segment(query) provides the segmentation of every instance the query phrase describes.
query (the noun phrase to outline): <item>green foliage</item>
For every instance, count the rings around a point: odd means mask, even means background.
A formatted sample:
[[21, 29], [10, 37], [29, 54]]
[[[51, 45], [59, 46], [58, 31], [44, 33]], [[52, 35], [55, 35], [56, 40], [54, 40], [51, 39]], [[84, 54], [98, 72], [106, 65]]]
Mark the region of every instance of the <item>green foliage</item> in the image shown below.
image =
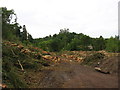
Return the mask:
[[[92, 50], [94, 51], [105, 50], [112, 52], [120, 52], [120, 41], [117, 39], [120, 38], [116, 36], [115, 38], [105, 39], [101, 36], [98, 38], [92, 38], [88, 36], [81, 33], [78, 34], [74, 32], [69, 32], [69, 29], [63, 28], [65, 29], [60, 29], [60, 30], [59, 34], [55, 34], [52, 36], [50, 35], [43, 38], [35, 39], [33, 39], [31, 35], [27, 32], [26, 27], [27, 26], [23, 25], [23, 28], [17, 22], [17, 18], [15, 13], [14, 10], [7, 10], [7, 8], [1, 8], [2, 10], [2, 28], [3, 30], [2, 35], [4, 40], [7, 40], [17, 42], [20, 40], [21, 41], [26, 45], [31, 45], [39, 47], [43, 49], [43, 50], [52, 51], [59, 52], [57, 51], [67, 50], [71, 51], [76, 50], [81, 50], [85, 51]], [[16, 17], [13, 21], [13, 16]], [[22, 28], [23, 30], [23, 32], [21, 32], [21, 30]], [[14, 21], [13, 22], [13, 23], [10, 22]], [[90, 46], [91, 48], [91, 49], [89, 48]]]
[[33, 42], [33, 40], [32, 36], [28, 33], [28, 40], [29, 42]]
[[22, 88], [23, 86], [23, 88], [27, 87], [26, 83], [20, 79], [21, 78], [17, 75], [19, 74], [14, 72], [16, 72], [15, 65], [17, 62], [16, 56], [13, 55], [11, 49], [15, 50], [13, 49], [15, 48], [11, 48], [3, 45], [3, 56], [2, 61], [3, 59], [2, 64], [2, 73], [3, 83], [5, 83], [9, 86], [8, 87], [14, 88], [12, 87], [17, 88]]
[[78, 46], [79, 44], [79, 40], [75, 38], [75, 39], [72, 40], [70, 44], [69, 42], [68, 45], [67, 44], [66, 49], [71, 51], [78, 50], [79, 50]]
[[50, 47], [49, 49], [50, 46], [49, 46], [52, 41], [53, 40], [47, 40], [43, 41], [37, 42], [37, 47], [42, 48], [44, 50], [50, 51]]
[[99, 38], [93, 39], [92, 43], [94, 50], [98, 50], [96, 51], [100, 50], [104, 50], [106, 46], [105, 45], [105, 41], [103, 37], [101, 35]]
[[49, 46], [50, 47], [50, 51], [57, 52], [55, 51], [60, 51], [61, 49], [61, 40], [57, 38], [56, 38], [52, 40]]
[[4, 81], [2, 82], [7, 84], [9, 88], [27, 88], [27, 86], [25, 82], [26, 81], [23, 81], [19, 78], [21, 77], [17, 77], [20, 76], [16, 73], [12, 71], [14, 70], [12, 70], [9, 72], [7, 72], [3, 70], [3, 75], [2, 76], [3, 80]]
[[2, 33], [3, 39], [8, 39], [6, 40], [15, 41], [19, 39], [17, 37], [16, 39], [16, 34], [19, 34], [17, 32], [19, 27], [20, 27], [18, 23], [16, 22], [17, 18], [14, 19], [14, 23], [13, 21], [11, 25], [11, 21], [13, 20], [13, 16], [17, 16], [16, 15], [13, 10], [7, 10], [7, 8], [2, 8]]
[[29, 42], [33, 42], [33, 39], [31, 35], [27, 33], [26, 27], [27, 26], [23, 25], [23, 32], [21, 32], [22, 26], [17, 23], [17, 16], [14, 11], [15, 10], [9, 10], [5, 7], [3, 7], [1, 8], [2, 12], [2, 17], [1, 15], [2, 21], [2, 39], [5, 40], [16, 42], [22, 41], [24, 44], [24, 41], [26, 45], [26, 42], [30, 44]]
[[76, 50], [89, 50], [88, 46], [92, 44], [91, 42], [91, 38], [90, 37], [83, 34], [82, 33], [78, 34], [74, 33], [75, 32], [70, 33], [69, 30], [70, 29], [61, 29], [59, 33], [60, 34], [55, 34], [52, 36], [39, 39], [34, 40], [36, 41], [36, 43], [32, 45], [38, 46], [43, 49], [45, 50], [59, 52], [57, 51], [67, 50], [71, 51]]
[[92, 51], [90, 50], [94, 51], [105, 50], [113, 52], [119, 52], [120, 50], [120, 48], [118, 44], [120, 44], [118, 39], [118, 37], [116, 42], [115, 40], [116, 40], [114, 37], [113, 40], [114, 38], [113, 42], [112, 40], [109, 40], [109, 37], [107, 40], [105, 39], [101, 36], [98, 38], [92, 38], [88, 36], [81, 33], [79, 34], [72, 32], [73, 33], [69, 32], [69, 29], [61, 29], [59, 33], [60, 34], [53, 34], [55, 35], [48, 37], [50, 36], [43, 38], [38, 39], [34, 40], [36, 41], [36, 43], [32, 44], [39, 47], [45, 50], [52, 51], [61, 51], [65, 50], [72, 51], [76, 50], [77, 51], [81, 50], [86, 51]]
[[12, 21], [12, 16], [15, 15], [14, 11], [12, 10], [8, 10], [6, 9], [8, 8], [4, 7], [2, 9], [2, 22], [3, 24], [8, 23], [10, 23], [11, 19]]
[[111, 38], [106, 41], [106, 50], [112, 52], [120, 52], [120, 48], [119, 50], [120, 46], [120, 40], [116, 38], [111, 37]]
[[41, 59], [41, 56], [38, 57], [38, 55], [36, 56], [29, 54], [25, 54], [20, 52], [20, 49], [16, 47], [10, 46], [3, 44], [2, 48], [3, 52], [2, 57], [2, 71], [3, 83], [7, 84], [9, 88], [26, 88], [27, 86], [25, 81], [23, 77], [22, 75], [22, 77], [19, 75], [21, 70], [21, 68], [18, 62], [18, 60], [20, 61], [22, 65], [26, 72], [26, 69], [31, 70], [37, 70], [41, 68], [42, 68], [43, 64], [44, 66], [49, 65], [49, 62]]
[[105, 55], [101, 53], [96, 53], [90, 56], [86, 57], [83, 63], [84, 64], [88, 65], [92, 65], [94, 63], [99, 61], [105, 57]]
[[24, 24], [23, 27], [22, 38], [23, 42], [25, 40], [27, 40], [27, 33], [26, 26]]
[[64, 34], [69, 33], [69, 29], [63, 28], [65, 29], [60, 29], [59, 35], [60, 34]]
[[[52, 36], [50, 35], [43, 38], [35, 39], [34, 39], [31, 37], [33, 36], [28, 33], [25, 25], [23, 25], [23, 27], [18, 23], [17, 22], [17, 17], [14, 11], [15, 10], [7, 10], [7, 8], [3, 7], [4, 8], [0, 8], [0, 13], [2, 16], [0, 15], [0, 24], [2, 24], [2, 36], [3, 40], [22, 43], [25, 47], [29, 48], [29, 44], [30, 45], [36, 46], [44, 50], [48, 51], [57, 52], [61, 52], [65, 50], [72, 51], [77, 50], [81, 50], [86, 51], [91, 50], [95, 51], [102, 50], [106, 50], [112, 52], [120, 52], [120, 41], [118, 38], [120, 37], [115, 36], [115, 38], [111, 37], [112, 38], [105, 39], [101, 36], [98, 38], [92, 38], [88, 36], [81, 33], [78, 34], [74, 32], [69, 32], [69, 29], [60, 29], [60, 30], [59, 34], [55, 34]], [[41, 59], [41, 55], [34, 56], [36, 55], [30, 54], [26, 55], [26, 54], [20, 52], [19, 48], [3, 45], [2, 59], [3, 59], [2, 65], [2, 69], [3, 75], [2, 74], [3, 79], [3, 83], [6, 83], [9, 87], [13, 87], [18, 88], [27, 87], [27, 86], [23, 78], [20, 77], [19, 73], [21, 72], [17, 71], [22, 69], [18, 63], [18, 59], [21, 62], [25, 70], [27, 69], [31, 70], [33, 69], [37, 70], [37, 69], [41, 68], [42, 65], [47, 66], [49, 66], [49, 62]], [[104, 54], [100, 53], [97, 53], [85, 58], [85, 60], [84, 64], [86, 64], [91, 65], [91, 64], [100, 60], [104, 58]], [[40, 51], [34, 50], [33, 51], [38, 53]], [[93, 47], [93, 49], [90, 49], [89, 46]], [[22, 32], [21, 33], [21, 28], [24, 31]], [[13, 56], [13, 51], [16, 54], [14, 55]]]

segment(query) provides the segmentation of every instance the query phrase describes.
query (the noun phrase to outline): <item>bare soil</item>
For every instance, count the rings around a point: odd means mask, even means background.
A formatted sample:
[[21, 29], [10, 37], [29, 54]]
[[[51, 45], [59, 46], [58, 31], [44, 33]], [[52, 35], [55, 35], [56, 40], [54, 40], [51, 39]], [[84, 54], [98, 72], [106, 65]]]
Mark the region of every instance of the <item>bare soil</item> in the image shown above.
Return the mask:
[[99, 72], [96, 72], [94, 69], [87, 66], [81, 66], [80, 64], [74, 63], [61, 63], [61, 64], [53, 66], [54, 67], [47, 67], [42, 70], [43, 71], [36, 72], [32, 75], [28, 77], [27, 78], [31, 79], [30, 86], [35, 88], [117, 88], [118, 86], [118, 79], [117, 75], [108, 74], [104, 74]]
[[[108, 58], [102, 61], [99, 66], [103, 71], [107, 71], [111, 72], [110, 74], [106, 74], [98, 72], [92, 67], [86, 65], [82, 65], [78, 62], [72, 62], [66, 58], [64, 57], [60, 57], [63, 61], [59, 63], [57, 63], [47, 67], [43, 67], [42, 71], [41, 69], [37, 71], [36, 70], [33, 72], [29, 72], [29, 73], [25, 78], [28, 83], [29, 87], [32, 88], [118, 88], [118, 61], [120, 58], [120, 57], [114, 56], [109, 58]], [[64, 62], [67, 61], [66, 60], [70, 62]], [[64, 60], [65, 58], [65, 61]]]

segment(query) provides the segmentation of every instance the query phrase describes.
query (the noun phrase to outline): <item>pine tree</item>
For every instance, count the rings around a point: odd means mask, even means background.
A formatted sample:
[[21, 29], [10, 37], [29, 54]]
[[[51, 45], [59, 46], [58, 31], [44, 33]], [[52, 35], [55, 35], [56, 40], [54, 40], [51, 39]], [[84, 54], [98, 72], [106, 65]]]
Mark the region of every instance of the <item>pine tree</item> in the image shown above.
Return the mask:
[[32, 36], [28, 33], [28, 40], [29, 42], [33, 42], [33, 40]]
[[27, 33], [26, 26], [24, 24], [23, 27], [22, 38], [23, 42], [25, 40], [27, 40]]

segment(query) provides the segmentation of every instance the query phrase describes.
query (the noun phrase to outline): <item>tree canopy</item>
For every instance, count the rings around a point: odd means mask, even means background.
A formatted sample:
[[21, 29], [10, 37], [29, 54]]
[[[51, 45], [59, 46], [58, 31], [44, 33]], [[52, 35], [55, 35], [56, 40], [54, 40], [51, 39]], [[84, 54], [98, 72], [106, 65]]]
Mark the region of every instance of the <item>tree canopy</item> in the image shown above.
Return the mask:
[[[41, 48], [45, 50], [52, 51], [54, 52], [55, 51], [70, 50], [68, 51], [81, 50], [87, 51], [90, 50], [96, 51], [101, 50], [106, 50], [112, 52], [120, 52], [120, 41], [118, 36], [113, 37], [109, 38], [104, 38], [101, 36], [98, 38], [93, 38], [87, 35], [82, 34], [84, 33], [79, 33], [71, 32], [70, 33], [69, 28], [60, 29], [60, 30], [59, 34], [50, 35], [42, 38], [37, 39], [33, 39], [31, 34], [29, 33], [28, 32], [26, 27], [24, 24], [23, 26], [18, 23], [17, 20], [17, 16], [14, 11], [15, 10], [9, 10], [5, 7], [2, 7], [0, 10], [2, 10], [2, 34], [3, 40], [15, 41], [21, 41], [21, 42], [26, 44], [27, 45], [28, 43], [34, 46], [40, 47]], [[14, 17], [16, 18], [13, 18]]]

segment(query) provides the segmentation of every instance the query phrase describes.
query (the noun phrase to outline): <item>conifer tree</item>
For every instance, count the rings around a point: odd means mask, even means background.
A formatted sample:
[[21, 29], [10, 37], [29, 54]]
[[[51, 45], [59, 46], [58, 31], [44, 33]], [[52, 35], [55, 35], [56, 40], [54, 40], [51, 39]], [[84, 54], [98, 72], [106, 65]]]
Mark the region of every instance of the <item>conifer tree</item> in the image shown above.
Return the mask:
[[27, 33], [26, 26], [24, 24], [23, 27], [22, 38], [23, 42], [25, 40], [27, 40]]

